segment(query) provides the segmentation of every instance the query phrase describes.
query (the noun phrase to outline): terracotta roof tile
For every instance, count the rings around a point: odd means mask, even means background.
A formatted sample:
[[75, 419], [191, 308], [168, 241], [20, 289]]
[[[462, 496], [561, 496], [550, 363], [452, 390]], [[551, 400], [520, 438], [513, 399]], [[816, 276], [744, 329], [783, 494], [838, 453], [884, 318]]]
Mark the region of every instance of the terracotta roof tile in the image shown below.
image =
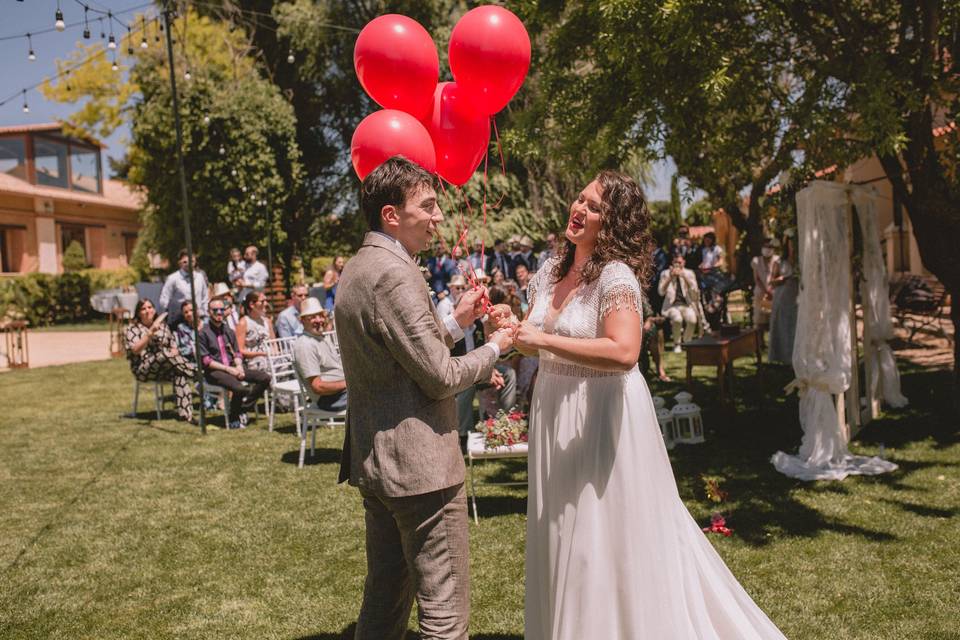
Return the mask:
[[122, 181], [107, 179], [103, 181], [104, 191], [103, 195], [75, 191], [53, 187], [35, 185], [4, 173], [0, 173], [0, 193], [10, 193], [27, 196], [48, 198], [67, 201], [102, 205], [137, 211], [142, 208], [143, 200], [142, 196]]

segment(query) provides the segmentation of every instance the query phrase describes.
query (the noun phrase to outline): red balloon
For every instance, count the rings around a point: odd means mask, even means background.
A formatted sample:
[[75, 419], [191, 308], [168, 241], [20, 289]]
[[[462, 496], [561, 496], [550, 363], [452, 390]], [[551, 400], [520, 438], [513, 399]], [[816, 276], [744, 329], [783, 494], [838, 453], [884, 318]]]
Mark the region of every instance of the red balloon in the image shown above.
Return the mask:
[[521, 21], [511, 12], [496, 5], [485, 5], [469, 11], [456, 24], [451, 35], [449, 47], [449, 64], [457, 83], [469, 94], [479, 110], [487, 114], [493, 114], [499, 111], [510, 101], [522, 84], [530, 65], [531, 49], [529, 37]]
[[456, 83], [445, 82], [438, 84], [435, 92], [432, 112], [424, 123], [433, 141], [436, 154], [437, 173], [446, 180], [458, 186], [466, 183], [476, 170], [482, 160], [490, 139], [490, 126], [489, 117], [471, 110], [469, 98]]
[[405, 16], [394, 14], [388, 14], [376, 18], [368, 23], [358, 36], [354, 51], [354, 63], [357, 76], [362, 86], [372, 99], [384, 108], [404, 110], [419, 119], [426, 117], [431, 105], [433, 95], [439, 76], [439, 62], [436, 47], [428, 32], [417, 22]]
[[351, 157], [354, 168], [361, 181], [374, 169], [394, 155], [401, 155], [432, 173], [436, 173], [436, 158], [433, 143], [428, 132], [420, 122], [408, 113], [396, 110], [381, 110], [368, 115], [355, 129], [351, 143]]

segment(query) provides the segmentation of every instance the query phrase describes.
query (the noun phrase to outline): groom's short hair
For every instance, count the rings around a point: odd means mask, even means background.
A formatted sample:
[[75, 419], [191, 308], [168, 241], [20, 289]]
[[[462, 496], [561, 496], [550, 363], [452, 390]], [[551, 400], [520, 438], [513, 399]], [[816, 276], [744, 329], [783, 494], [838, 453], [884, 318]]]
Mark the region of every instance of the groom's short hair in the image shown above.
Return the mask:
[[410, 194], [419, 187], [427, 186], [435, 189], [436, 181], [434, 176], [418, 165], [397, 154], [388, 159], [366, 176], [362, 183], [361, 192], [361, 209], [367, 221], [370, 230], [377, 231], [382, 228], [381, 212], [383, 207], [387, 205], [402, 206]]

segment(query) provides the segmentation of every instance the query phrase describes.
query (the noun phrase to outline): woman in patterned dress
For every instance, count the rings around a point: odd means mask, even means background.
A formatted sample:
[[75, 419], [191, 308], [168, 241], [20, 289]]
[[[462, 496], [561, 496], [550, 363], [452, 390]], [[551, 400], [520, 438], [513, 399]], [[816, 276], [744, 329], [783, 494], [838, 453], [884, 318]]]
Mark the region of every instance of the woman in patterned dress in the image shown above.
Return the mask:
[[276, 338], [272, 323], [265, 313], [266, 301], [266, 295], [261, 292], [250, 292], [244, 301], [245, 315], [238, 323], [236, 334], [238, 343], [238, 348], [246, 362], [251, 368], [263, 371], [268, 371], [266, 340]]
[[176, 398], [178, 416], [181, 420], [193, 422], [192, 405], [192, 386], [196, 371], [195, 365], [184, 358], [178, 350], [175, 337], [165, 321], [166, 314], [157, 315], [155, 307], [149, 299], [142, 299], [137, 304], [133, 319], [125, 331], [125, 346], [131, 369], [136, 379], [143, 382], [156, 381], [173, 381]]

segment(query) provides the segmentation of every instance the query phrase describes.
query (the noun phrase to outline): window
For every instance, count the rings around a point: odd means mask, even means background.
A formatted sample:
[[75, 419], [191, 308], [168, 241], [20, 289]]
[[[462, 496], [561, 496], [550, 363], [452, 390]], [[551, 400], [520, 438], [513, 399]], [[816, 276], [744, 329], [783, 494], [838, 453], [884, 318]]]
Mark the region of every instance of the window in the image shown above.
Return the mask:
[[83, 248], [85, 260], [88, 260], [86, 242], [85, 228], [81, 225], [61, 224], [61, 255], [65, 252], [72, 242], [76, 241]]
[[71, 143], [70, 148], [71, 174], [72, 188], [80, 192], [100, 193], [100, 178], [99, 151], [77, 145]]
[[21, 261], [23, 257], [25, 238], [25, 228], [17, 226], [12, 226], [0, 225], [0, 272], [9, 273], [18, 273], [21, 269]]
[[34, 155], [37, 181], [38, 185], [68, 188], [67, 169], [67, 145], [57, 141], [36, 137], [34, 137]]
[[137, 234], [131, 233], [123, 233], [124, 251], [128, 266], [132, 261], [138, 237]]
[[20, 137], [8, 137], [6, 138], [0, 138], [0, 172], [25, 180], [27, 179], [26, 166], [26, 156], [24, 139]]

